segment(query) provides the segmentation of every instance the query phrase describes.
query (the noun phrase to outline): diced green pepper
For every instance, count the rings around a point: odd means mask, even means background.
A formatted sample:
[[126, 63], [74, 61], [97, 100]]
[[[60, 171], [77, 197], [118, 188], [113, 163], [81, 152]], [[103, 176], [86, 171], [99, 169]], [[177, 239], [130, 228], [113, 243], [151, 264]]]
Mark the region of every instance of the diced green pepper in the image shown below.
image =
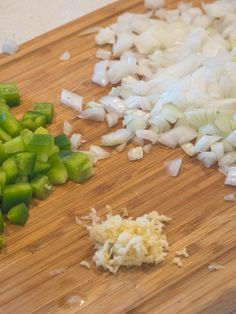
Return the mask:
[[6, 181], [6, 172], [4, 170], [0, 169], [0, 195], [2, 195], [5, 187]]
[[64, 158], [64, 163], [66, 167], [68, 174], [68, 178], [73, 181], [77, 183], [81, 183], [85, 181], [94, 175], [94, 171], [93, 166], [89, 158], [86, 154], [79, 152], [74, 152], [74, 153]]
[[49, 180], [53, 185], [60, 185], [64, 184], [67, 180], [68, 176], [67, 171], [63, 163], [63, 162], [59, 156], [60, 155], [57, 155], [50, 159], [50, 162], [52, 166], [50, 170], [47, 173]]
[[20, 177], [21, 176], [26, 176], [31, 175], [34, 173], [34, 169], [36, 160], [36, 155], [35, 153], [27, 152], [20, 152], [15, 155], [15, 159], [18, 169]]
[[8, 141], [12, 139], [11, 135], [7, 133], [4, 129], [0, 127], [0, 140], [4, 142]]
[[47, 129], [43, 127], [40, 127], [36, 129], [34, 133], [35, 134], [49, 134], [48, 130]]
[[5, 99], [1, 98], [0, 99], [0, 112], [9, 112], [9, 110], [10, 110], [8, 105], [7, 104]]
[[3, 145], [7, 154], [11, 154], [25, 151], [26, 148], [23, 140], [21, 136], [18, 136], [12, 139], [7, 142], [6, 141]]
[[18, 106], [20, 103], [20, 97], [19, 92], [16, 85], [16, 84], [11, 83], [13, 84], [0, 84], [0, 98], [2, 98], [6, 100], [8, 106]]
[[0, 112], [0, 127], [2, 127], [7, 133], [13, 137], [18, 136], [20, 133], [22, 129], [22, 127], [18, 120], [12, 115], [10, 113], [4, 112]]
[[1, 143], [0, 144], [0, 163], [1, 163], [7, 159], [9, 157], [7, 153], [6, 152], [4, 145]]
[[39, 161], [46, 162], [47, 162], [48, 158], [51, 153], [54, 146], [54, 138], [52, 135], [46, 134], [34, 134], [27, 146], [27, 151], [36, 153]]
[[50, 163], [44, 162], [36, 161], [34, 168], [34, 174], [45, 173], [52, 167]]
[[4, 218], [1, 212], [0, 213], [0, 234], [3, 234], [4, 230]]
[[34, 197], [41, 200], [46, 199], [49, 195], [53, 188], [49, 181], [48, 177], [45, 175], [36, 175], [30, 183], [32, 187], [33, 193], [33, 197]]
[[16, 178], [15, 183], [28, 183], [29, 182], [28, 177], [29, 176], [20, 176]]
[[16, 205], [11, 208], [10, 209], [7, 214], [7, 217], [10, 222], [17, 225], [25, 225], [28, 219], [29, 215], [28, 209], [24, 203], [19, 203], [21, 204]]
[[22, 139], [23, 140], [25, 145], [27, 146], [28, 144], [31, 140], [34, 134], [33, 132], [28, 129], [25, 129], [21, 131], [21, 135]]
[[37, 112], [31, 111], [29, 111], [25, 113], [21, 122], [23, 126], [28, 128], [33, 131], [34, 131], [41, 126], [43, 127], [46, 126], [46, 119], [45, 115], [42, 114]]
[[60, 151], [70, 151], [71, 149], [71, 143], [69, 139], [65, 134], [62, 134], [55, 137], [55, 145], [57, 145], [59, 147]]
[[14, 183], [19, 173], [17, 165], [14, 157], [9, 157], [11, 158], [6, 159], [3, 163], [1, 167], [6, 173], [6, 184], [9, 184]]
[[49, 103], [36, 103], [33, 105], [34, 111], [35, 111], [40, 113], [44, 115], [45, 115], [48, 124], [52, 123], [53, 115], [54, 107], [53, 109], [53, 104]]
[[4, 193], [3, 191], [2, 206], [2, 214], [6, 214], [10, 208], [21, 203], [25, 203], [28, 206], [32, 198], [32, 188], [30, 184], [28, 183], [17, 183], [15, 184], [5, 186]]

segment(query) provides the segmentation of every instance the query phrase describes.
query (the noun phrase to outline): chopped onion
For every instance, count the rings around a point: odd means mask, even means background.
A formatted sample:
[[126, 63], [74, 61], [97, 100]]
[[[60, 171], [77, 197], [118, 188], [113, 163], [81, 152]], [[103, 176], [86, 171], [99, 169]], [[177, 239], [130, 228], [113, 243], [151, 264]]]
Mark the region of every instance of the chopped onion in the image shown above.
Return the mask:
[[83, 97], [68, 90], [64, 89], [63, 89], [61, 93], [61, 102], [62, 104], [70, 107], [75, 110], [80, 112], [82, 111]]
[[124, 143], [120, 145], [115, 148], [115, 151], [119, 153], [125, 150], [127, 146], [127, 143]]
[[99, 45], [109, 44], [113, 44], [115, 41], [115, 32], [108, 27], [106, 28], [101, 28], [99, 31], [99, 32], [96, 37], [96, 43]]
[[14, 40], [10, 39], [5, 39], [2, 46], [2, 53], [6, 54], [13, 55], [19, 50], [19, 47]]
[[187, 143], [186, 143], [182, 145], [181, 146], [181, 147], [186, 154], [191, 157], [197, 155], [198, 151], [197, 153], [194, 146], [191, 142]]
[[229, 170], [225, 180], [225, 184], [228, 185], [232, 186], [236, 186], [236, 168], [234, 167], [230, 168], [229, 169]]
[[148, 145], [143, 146], [143, 152], [146, 154], [150, 154], [151, 153], [152, 145], [150, 144], [146, 144]]
[[182, 145], [191, 141], [197, 137], [197, 132], [193, 129], [188, 127], [182, 126], [178, 126], [166, 132], [159, 135], [157, 139], [158, 142], [169, 147], [174, 148], [178, 145]]
[[218, 142], [211, 145], [211, 151], [215, 153], [217, 160], [220, 160], [224, 155], [224, 144], [222, 142]]
[[217, 136], [203, 135], [196, 143], [194, 148], [196, 152], [204, 152], [210, 149], [211, 145], [220, 140], [221, 140], [221, 137]]
[[234, 202], [235, 200], [235, 195], [232, 193], [225, 195], [224, 198], [225, 201]]
[[143, 154], [143, 148], [140, 146], [129, 150], [128, 153], [128, 158], [129, 160], [134, 161], [142, 159], [144, 155]]
[[102, 86], [106, 86], [107, 85], [109, 81], [108, 74], [107, 70], [108, 68], [109, 61], [105, 60], [107, 61], [102, 61], [98, 63], [96, 63], [94, 67], [94, 71], [92, 79], [93, 82], [98, 84]]
[[97, 161], [105, 159], [110, 157], [111, 155], [111, 154], [100, 147], [95, 145], [91, 145], [89, 151], [90, 154], [93, 155], [95, 160]]
[[70, 140], [72, 148], [73, 151], [79, 150], [78, 149], [81, 144], [81, 140], [82, 136], [83, 135], [75, 133], [71, 136]]
[[164, 164], [164, 166], [167, 172], [170, 176], [176, 177], [178, 175], [181, 168], [182, 162], [182, 158], [177, 158], [177, 159], [166, 161]]
[[202, 152], [197, 156], [198, 160], [199, 160], [203, 163], [206, 168], [209, 168], [215, 164], [217, 160], [217, 157], [215, 153], [213, 152]]
[[133, 137], [133, 133], [130, 131], [126, 129], [120, 129], [116, 131], [102, 136], [101, 141], [102, 145], [107, 146], [113, 146], [122, 144], [127, 142]]
[[117, 125], [119, 117], [116, 113], [112, 112], [111, 113], [107, 113], [106, 115], [106, 119], [108, 127], [110, 128], [116, 125]]
[[225, 140], [229, 143], [235, 148], [236, 148], [236, 130], [235, 130], [227, 136]]
[[151, 141], [154, 145], [157, 142], [158, 136], [154, 131], [150, 130], [136, 130], [136, 132], [135, 132], [137, 137], [146, 140]]
[[63, 123], [63, 131], [66, 135], [70, 135], [73, 131], [73, 127], [70, 122], [69, 122], [65, 120]]
[[96, 57], [100, 59], [107, 60], [109, 60], [111, 58], [112, 54], [110, 51], [102, 49], [98, 49], [96, 52]]
[[104, 109], [102, 108], [89, 108], [85, 110], [81, 112], [81, 113], [78, 117], [82, 119], [85, 119], [99, 122], [103, 122], [105, 120], [106, 114]]
[[159, 9], [165, 6], [165, 0], [145, 0], [144, 3], [145, 1], [145, 6], [147, 9], [151, 9], [154, 10]]
[[71, 58], [71, 54], [67, 51], [65, 51], [60, 57], [60, 61], [67, 61]]

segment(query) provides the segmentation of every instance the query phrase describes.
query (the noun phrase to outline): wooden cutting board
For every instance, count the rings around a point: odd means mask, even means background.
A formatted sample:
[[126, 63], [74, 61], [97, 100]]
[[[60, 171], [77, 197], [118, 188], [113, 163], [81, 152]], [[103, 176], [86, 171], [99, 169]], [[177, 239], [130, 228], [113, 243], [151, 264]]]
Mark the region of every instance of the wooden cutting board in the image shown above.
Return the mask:
[[[96, 177], [81, 186], [70, 182], [65, 186], [57, 188], [48, 200], [36, 203], [32, 207], [28, 224], [24, 227], [8, 226], [6, 234], [6, 247], [0, 256], [0, 314], [57, 313], [171, 313], [211, 313], [228, 314], [236, 311], [236, 216], [235, 203], [225, 202], [224, 195], [235, 191], [235, 189], [224, 186], [224, 177], [214, 168], [207, 170], [196, 160], [184, 156], [180, 150], [172, 150], [157, 144], [153, 149], [152, 153], [139, 162], [128, 162], [126, 151], [96, 165]], [[109, 132], [105, 124], [82, 121], [76, 118], [75, 112], [60, 105], [59, 99], [61, 88], [67, 88], [85, 96], [85, 100], [97, 100], [102, 95], [106, 94], [109, 88], [102, 88], [91, 83], [92, 68], [96, 61], [94, 37], [91, 33], [97, 25], [108, 25], [115, 21], [116, 17], [125, 11], [144, 12], [142, 0], [121, 0], [98, 11], [26, 43], [16, 55], [11, 57], [0, 56], [0, 77], [2, 82], [16, 81], [22, 94], [22, 105], [14, 110], [18, 117], [36, 101], [47, 101], [55, 103], [56, 115], [55, 121], [50, 128], [55, 135], [62, 131], [62, 121], [66, 119], [72, 122], [76, 132], [82, 133], [87, 142], [84, 149], [92, 143], [99, 143], [100, 135]], [[96, 207], [99, 213], [104, 216], [107, 203], [118, 210], [125, 206], [129, 211], [131, 216], [137, 216], [155, 210], [172, 217], [172, 222], [167, 226], [166, 231], [171, 247], [169, 256], [163, 264], [157, 267], [148, 266], [130, 269], [123, 269], [115, 276], [100, 270], [92, 263], [93, 247], [86, 231], [75, 223], [75, 216], [85, 216], [91, 207]], [[169, 177], [163, 168], [164, 161], [175, 158], [183, 155], [183, 166], [180, 175], [176, 178]], [[178, 268], [171, 263], [176, 250], [188, 247], [190, 257], [184, 260], [184, 268]], [[226, 266], [221, 271], [209, 272], [208, 265], [213, 262]], [[68, 50], [73, 57], [67, 62], [59, 61], [60, 54]], [[91, 265], [90, 271], [80, 266], [81, 260], [88, 260]], [[62, 273], [56, 275], [51, 273], [62, 268]], [[171, 1], [169, 7], [176, 5]]]

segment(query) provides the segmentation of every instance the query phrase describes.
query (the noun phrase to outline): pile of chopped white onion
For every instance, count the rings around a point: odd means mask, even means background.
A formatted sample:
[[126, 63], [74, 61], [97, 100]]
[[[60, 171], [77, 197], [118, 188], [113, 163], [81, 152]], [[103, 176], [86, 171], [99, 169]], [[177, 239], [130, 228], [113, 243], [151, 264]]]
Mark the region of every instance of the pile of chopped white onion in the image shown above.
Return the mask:
[[93, 77], [94, 83], [105, 86], [110, 83], [115, 85], [107, 96], [102, 97], [97, 103], [89, 103], [81, 112], [79, 99], [74, 104], [74, 95], [71, 104], [66, 96], [66, 104], [79, 109], [81, 118], [107, 122], [108, 127], [113, 128], [121, 119], [124, 127], [102, 136], [102, 146], [112, 146], [125, 145], [131, 141], [138, 147], [128, 151], [130, 160], [137, 160], [143, 157], [142, 145], [161, 143], [173, 149], [179, 145], [188, 156], [195, 156], [208, 168], [218, 163], [219, 169], [226, 177], [225, 184], [236, 186], [236, 0], [219, 0], [210, 4], [202, 3], [202, 8], [194, 7], [189, 3], [179, 3], [176, 9], [169, 10], [164, 8], [164, 0], [145, 0], [147, 12], [143, 14], [126, 13], [118, 17], [117, 22], [105, 28], [101, 28], [96, 37], [97, 45], [111, 44], [112, 48], [112, 60], [107, 50], [99, 49], [96, 55], [103, 60], [95, 65]]

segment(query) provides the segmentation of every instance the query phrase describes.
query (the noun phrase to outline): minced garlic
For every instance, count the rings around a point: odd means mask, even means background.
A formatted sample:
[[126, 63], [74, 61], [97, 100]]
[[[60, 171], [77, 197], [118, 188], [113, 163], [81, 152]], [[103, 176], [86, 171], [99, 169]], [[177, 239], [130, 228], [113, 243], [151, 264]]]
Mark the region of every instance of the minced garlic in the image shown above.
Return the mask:
[[117, 272], [121, 266], [140, 266], [144, 263], [156, 265], [163, 261], [167, 255], [166, 251], [167, 251], [169, 247], [166, 236], [163, 232], [164, 222], [171, 220], [164, 215], [160, 215], [155, 211], [135, 219], [122, 217], [119, 215], [108, 214], [105, 221], [101, 221], [100, 219], [93, 219], [90, 225], [87, 226], [89, 233], [95, 244], [96, 251], [93, 259], [98, 267], [102, 267], [107, 270], [113, 273]]

